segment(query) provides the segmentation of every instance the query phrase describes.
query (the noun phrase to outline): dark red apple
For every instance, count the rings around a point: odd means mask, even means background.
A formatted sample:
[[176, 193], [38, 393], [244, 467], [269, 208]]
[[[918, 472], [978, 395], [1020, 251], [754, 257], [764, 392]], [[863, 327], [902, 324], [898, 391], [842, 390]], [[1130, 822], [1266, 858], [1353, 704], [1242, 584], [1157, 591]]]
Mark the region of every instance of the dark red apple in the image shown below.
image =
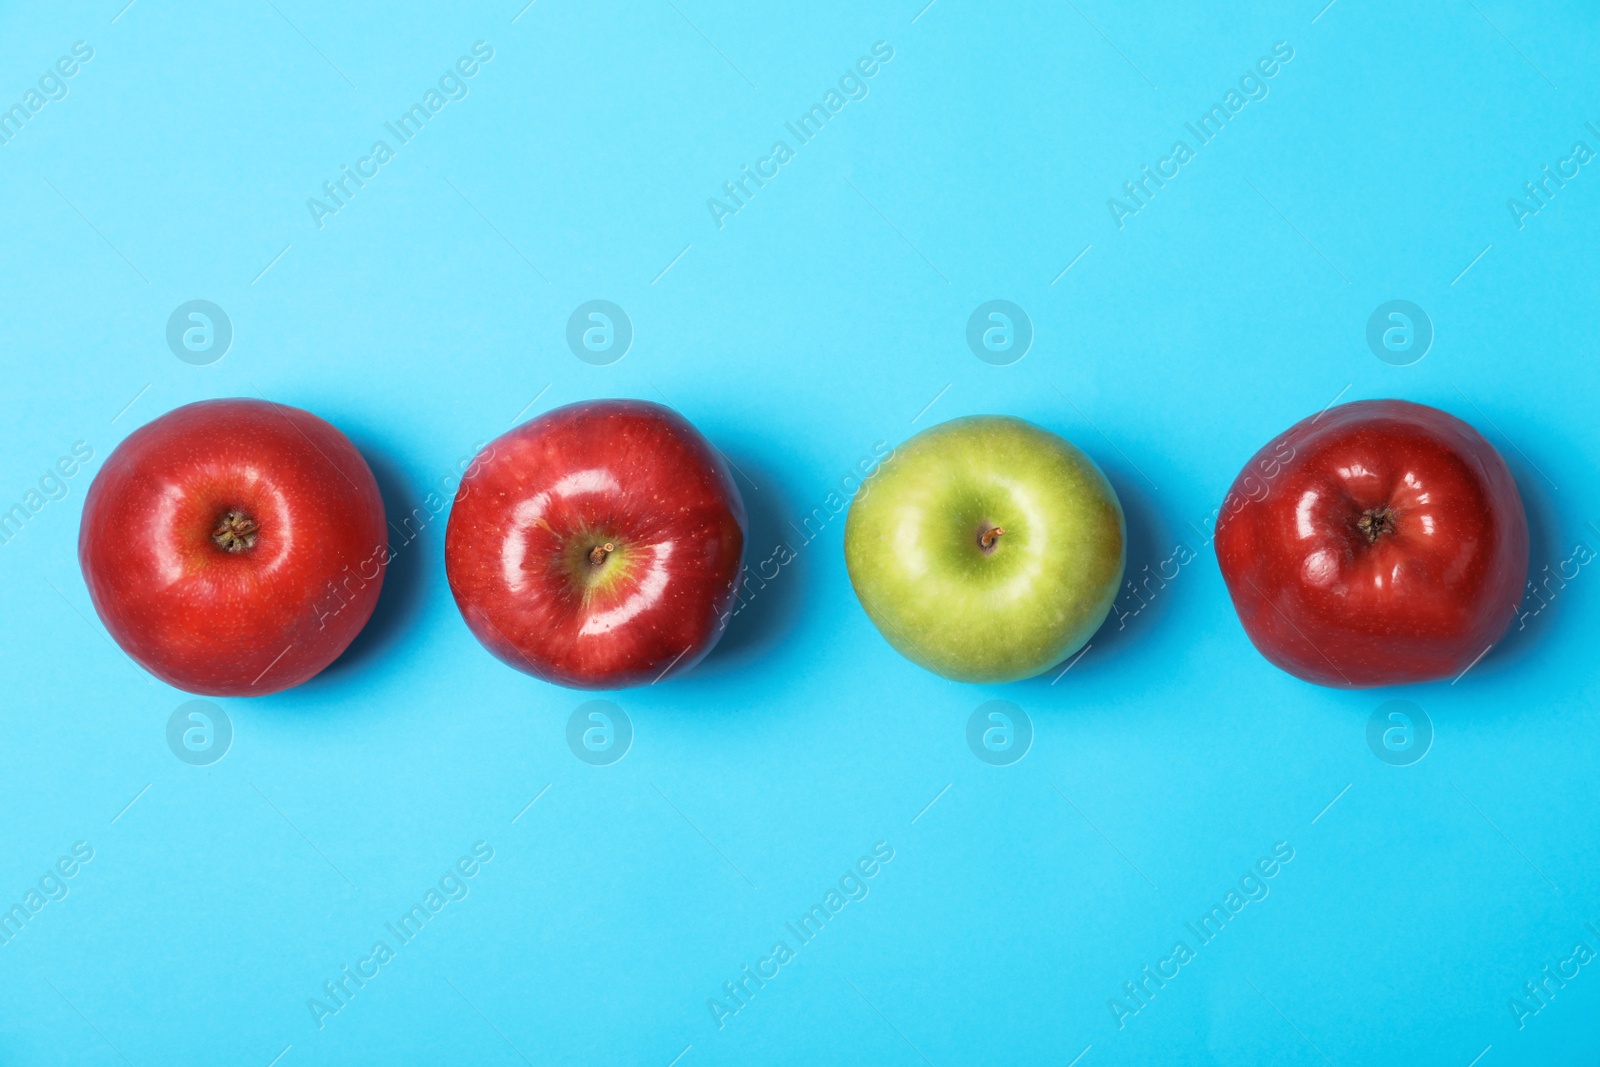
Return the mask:
[[79, 561], [94, 607], [115, 641], [145, 669], [175, 687], [197, 694], [228, 696], [262, 695], [295, 686], [311, 678], [338, 657], [367, 622], [379, 595], [387, 553], [386, 518], [376, 481], [362, 456], [338, 429], [306, 411], [252, 398], [189, 403], [132, 432], [109, 456], [87, 492], [79, 535]]
[[690, 423], [666, 406], [636, 400], [599, 400], [560, 407], [515, 428], [486, 446], [464, 476], [448, 522], [445, 563], [450, 585], [468, 628], [494, 655], [513, 667], [566, 687], [610, 689], [652, 683], [697, 664], [719, 640], [740, 581], [746, 517], [743, 501], [720, 455]]
[[1215, 542], [1221, 570], [1246, 633], [1259, 651], [1279, 668], [1318, 685], [1352, 688], [1391, 685], [1460, 676], [1505, 633], [1520, 602], [1529, 563], [1529, 528], [1516, 484], [1501, 455], [1472, 426], [1442, 411], [1402, 400], [1374, 400], [1345, 404], [1301, 421], [1258, 452], [1233, 483], [1217, 523]]

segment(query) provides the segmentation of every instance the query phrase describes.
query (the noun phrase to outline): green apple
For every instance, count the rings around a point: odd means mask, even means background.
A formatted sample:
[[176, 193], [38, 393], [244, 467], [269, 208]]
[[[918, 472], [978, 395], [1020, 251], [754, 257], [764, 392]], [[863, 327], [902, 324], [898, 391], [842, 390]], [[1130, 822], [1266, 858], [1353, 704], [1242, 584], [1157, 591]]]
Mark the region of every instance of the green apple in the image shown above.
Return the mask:
[[896, 651], [931, 671], [964, 682], [1008, 682], [1039, 675], [1081, 648], [1105, 620], [1121, 584], [1125, 561], [1125, 518], [1116, 493], [1094, 461], [1065, 439], [1023, 420], [1005, 416], [974, 416], [945, 422], [920, 433], [898, 448], [863, 486], [850, 506], [845, 533], [846, 564], [854, 589], [869, 617]]

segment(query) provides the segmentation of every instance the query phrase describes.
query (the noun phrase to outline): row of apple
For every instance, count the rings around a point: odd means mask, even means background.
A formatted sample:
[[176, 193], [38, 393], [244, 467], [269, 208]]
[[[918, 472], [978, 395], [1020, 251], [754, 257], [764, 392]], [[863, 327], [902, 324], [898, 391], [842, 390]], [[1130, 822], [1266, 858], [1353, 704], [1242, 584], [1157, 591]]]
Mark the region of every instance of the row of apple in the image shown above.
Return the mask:
[[[368, 464], [341, 431], [307, 411], [260, 400], [226, 399], [185, 405], [134, 431], [109, 457], [86, 495], [79, 536], [80, 565], [95, 608], [117, 644], [154, 676], [191, 693], [240, 696], [273, 693], [309, 680], [342, 653], [373, 614], [391, 554], [384, 505]], [[1243, 469], [1221, 506], [1214, 536], [1219, 565], [1246, 634], [1269, 661], [1321, 686], [1366, 687], [1459, 676], [1506, 632], [1528, 570], [1528, 529], [1516, 485], [1500, 454], [1473, 428], [1443, 411], [1399, 400], [1347, 403], [1301, 421], [1261, 449]], [[646, 401], [600, 400], [560, 407], [516, 427], [487, 446], [465, 471], [448, 520], [444, 555], [449, 584], [468, 628], [489, 651], [511, 666], [562, 686], [611, 689], [657, 682], [695, 666], [719, 640], [740, 590], [748, 518], [724, 457], [678, 412]], [[866, 612], [890, 645], [921, 666], [959, 682], [1007, 682], [1033, 677], [1072, 657], [1104, 622], [1124, 579], [1127, 525], [1116, 493], [1094, 461], [1065, 439], [1018, 418], [982, 415], [939, 424], [898, 447], [861, 486], [850, 505], [843, 542], [849, 577]]]

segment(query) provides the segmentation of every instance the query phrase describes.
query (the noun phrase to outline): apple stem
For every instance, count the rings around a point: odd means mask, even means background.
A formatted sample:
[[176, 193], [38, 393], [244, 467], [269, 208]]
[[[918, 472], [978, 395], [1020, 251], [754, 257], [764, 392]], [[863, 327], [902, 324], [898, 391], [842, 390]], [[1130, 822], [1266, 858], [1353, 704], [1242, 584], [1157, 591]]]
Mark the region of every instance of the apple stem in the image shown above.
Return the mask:
[[981, 549], [986, 552], [992, 552], [999, 538], [1005, 531], [1001, 526], [985, 527], [979, 532], [978, 543]]
[[230, 553], [240, 553], [254, 546], [260, 526], [242, 511], [232, 510], [220, 518], [211, 535], [213, 541], [220, 547]]
[[608, 542], [601, 545], [594, 546], [588, 554], [588, 559], [591, 564], [597, 566], [601, 565], [610, 553], [616, 550], [614, 543]]
[[1386, 506], [1365, 511], [1356, 524], [1363, 531], [1370, 545], [1386, 534], [1393, 534], [1396, 530], [1396, 517], [1392, 508]]

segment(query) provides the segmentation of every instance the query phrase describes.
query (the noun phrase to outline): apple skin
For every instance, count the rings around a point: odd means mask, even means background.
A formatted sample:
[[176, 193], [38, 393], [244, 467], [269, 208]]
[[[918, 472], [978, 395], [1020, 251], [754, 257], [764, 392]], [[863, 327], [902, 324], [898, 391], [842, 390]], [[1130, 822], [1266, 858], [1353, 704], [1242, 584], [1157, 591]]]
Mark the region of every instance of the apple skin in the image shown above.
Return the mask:
[[1457, 677], [1503, 636], [1521, 600], [1530, 559], [1527, 520], [1514, 479], [1501, 456], [1472, 426], [1440, 410], [1402, 400], [1372, 400], [1345, 404], [1299, 422], [1257, 453], [1232, 485], [1216, 528], [1215, 544], [1221, 570], [1246, 634], [1268, 661], [1303, 680], [1329, 687], [1364, 688]]
[[[1021, 419], [1004, 416], [976, 416], [952, 420], [923, 431], [895, 450], [858, 492], [846, 519], [845, 556], [850, 579], [865, 611], [888, 642], [906, 658], [944, 677], [963, 682], [1011, 682], [1041, 674], [1081, 648], [1105, 620], [1121, 584], [1126, 554], [1125, 518], [1117, 495], [1096, 464], [1069, 441]], [[1001, 531], [986, 549], [982, 538], [997, 526]]]
[[[362, 456], [338, 429], [306, 411], [253, 398], [196, 402], [176, 409], [133, 431], [108, 457], [86, 494], [79, 534], [79, 563], [95, 609], [116, 643], [147, 671], [178, 689], [210, 696], [263, 696], [298, 685], [320, 672], [342, 653], [369, 619], [381, 590], [388, 541], [385, 512], [376, 481]], [[236, 547], [230, 552], [215, 536], [229, 513], [239, 513], [257, 526], [253, 532], [239, 525], [219, 536]]]
[[721, 455], [685, 418], [666, 406], [639, 400], [595, 400], [557, 408], [516, 427], [487, 445], [464, 475], [448, 521], [445, 552], [448, 580], [467, 627], [490, 652], [512, 667], [568, 688], [613, 689], [654, 683], [696, 665], [719, 641], [740, 585], [747, 520], [743, 500]]

